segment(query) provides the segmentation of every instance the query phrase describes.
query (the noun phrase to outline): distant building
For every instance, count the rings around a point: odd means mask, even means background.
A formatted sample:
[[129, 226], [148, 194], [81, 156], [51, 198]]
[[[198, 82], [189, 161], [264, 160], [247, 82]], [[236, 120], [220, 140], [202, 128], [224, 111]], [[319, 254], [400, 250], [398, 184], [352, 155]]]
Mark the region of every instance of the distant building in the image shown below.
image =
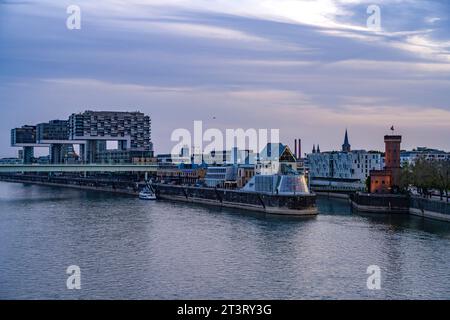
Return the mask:
[[36, 126], [26, 125], [19, 128], [15, 128], [11, 130], [11, 146], [16, 147], [23, 147], [22, 159], [24, 164], [31, 164], [34, 160], [34, 148], [37, 144], [36, 135]]
[[319, 178], [350, 179], [359, 180], [360, 182], [364, 182], [370, 174], [370, 170], [376, 170], [381, 169], [381, 152], [359, 150], [354, 150], [349, 152], [335, 151], [308, 154], [309, 175], [312, 179]]
[[380, 152], [361, 150], [351, 150], [351, 146], [349, 142], [348, 133], [346, 129], [342, 151], [320, 152], [320, 147], [313, 147], [313, 152], [307, 155], [307, 163], [310, 182], [311, 187], [317, 189], [323, 189], [364, 190], [366, 180], [369, 176], [371, 170], [378, 170], [382, 168], [382, 156]]
[[[86, 141], [86, 143], [80, 145], [80, 155], [87, 163], [104, 162], [111, 160], [112, 154], [105, 152], [106, 146], [106, 141], [118, 141], [118, 150], [123, 151], [127, 150], [132, 151], [146, 151], [153, 157], [153, 146], [151, 140], [151, 122], [150, 117], [140, 112], [93, 111], [86, 111], [78, 114], [72, 114], [69, 118], [69, 139], [76, 141]], [[118, 153], [114, 157], [123, 157], [123, 154]]]
[[394, 189], [394, 188], [399, 186], [399, 182], [401, 170], [400, 151], [400, 146], [402, 138], [400, 135], [384, 135], [385, 147], [385, 164], [383, 170], [374, 170], [370, 172], [370, 193], [391, 193]]
[[237, 185], [237, 188], [243, 188], [252, 178], [255, 174], [255, 166], [250, 164], [245, 164], [241, 165], [238, 165], [236, 181]]
[[33, 145], [37, 143], [36, 138], [36, 126], [26, 125], [23, 126], [19, 128], [15, 128], [11, 130], [11, 146], [24, 145]]
[[242, 189], [249, 192], [255, 192], [277, 194], [297, 194], [309, 193], [309, 189], [306, 183], [304, 174], [299, 174], [297, 157], [301, 151], [301, 145], [300, 140], [296, 140], [294, 146], [294, 154], [288, 146], [281, 143], [268, 143], [259, 154], [257, 160], [255, 167], [255, 174], [246, 183]]
[[206, 168], [200, 166], [194, 165], [190, 166], [186, 166], [180, 165], [182, 166], [163, 167], [159, 167], [157, 171], [157, 177], [159, 181], [163, 181], [166, 183], [174, 183], [184, 185], [193, 185], [199, 182], [204, 180], [206, 173]]
[[[151, 122], [150, 117], [139, 112], [91, 111], [71, 115], [68, 120], [52, 120], [47, 123], [41, 123], [36, 126], [25, 126], [11, 130], [11, 146], [23, 148], [23, 163], [30, 163], [34, 162], [34, 147], [49, 147], [50, 163], [54, 164], [83, 162], [88, 163], [132, 163], [133, 159], [139, 158], [139, 162], [150, 162], [153, 155], [153, 145], [151, 141]], [[116, 150], [108, 150], [107, 141], [117, 141], [118, 146]], [[73, 145], [79, 145], [80, 155], [75, 154]], [[140, 151], [140, 155], [135, 154]]]
[[172, 154], [159, 154], [156, 156], [158, 165], [165, 165], [172, 164]]
[[103, 150], [97, 152], [96, 156], [95, 163], [102, 164], [128, 164], [132, 163], [139, 164], [148, 164], [154, 162], [153, 157], [153, 153], [150, 151], [128, 150]]
[[257, 155], [250, 150], [241, 150], [234, 146], [231, 150], [214, 150], [208, 153], [200, 154], [202, 153], [191, 154], [187, 146], [181, 149], [179, 154], [161, 154], [157, 155], [158, 159], [158, 163], [189, 164], [195, 164], [199, 165], [201, 164], [217, 166], [224, 165], [252, 164], [256, 162]]
[[297, 174], [297, 160], [291, 151], [289, 147], [281, 143], [268, 143], [264, 148], [259, 154], [257, 162], [255, 166], [255, 173], [258, 175], [264, 175], [287, 174]]
[[190, 154], [188, 146], [183, 146], [178, 154], [167, 153], [169, 154], [159, 154], [156, 156], [158, 165], [162, 166], [165, 165], [169, 165], [192, 164], [193, 162], [192, 158]]
[[43, 165], [46, 164], [50, 164], [50, 155], [46, 156], [41, 156], [36, 159], [36, 163], [39, 164]]
[[400, 159], [401, 165], [407, 164], [411, 165], [414, 164], [417, 159], [421, 158], [427, 160], [445, 160], [450, 161], [450, 152], [446, 152], [441, 150], [434, 149], [423, 147], [418, 147], [410, 151], [400, 151]]
[[56, 141], [65, 141], [69, 140], [69, 125], [68, 127], [69, 122], [66, 120], [52, 120], [47, 123], [41, 123], [36, 126], [36, 140], [41, 143], [46, 143]]
[[[63, 156], [62, 162], [66, 164], [75, 164], [79, 162], [79, 157], [77, 153], [76, 153], [72, 144], [67, 144], [69, 145], [63, 145], [61, 152]], [[53, 161], [55, 160], [51, 159], [52, 163], [54, 163]]]
[[3, 158], [1, 159], [0, 160], [0, 164], [5, 165], [10, 164], [12, 165], [17, 164], [21, 164], [23, 163], [22, 159], [18, 158]]
[[227, 165], [225, 166], [209, 166], [206, 171], [205, 182], [208, 187], [212, 187], [223, 188], [226, 186], [227, 182], [231, 182], [236, 185], [238, 167], [235, 165]]
[[50, 163], [54, 164], [67, 163], [72, 163], [76, 161], [79, 157], [74, 153], [73, 144], [69, 140], [69, 128], [67, 120], [52, 120], [47, 123], [41, 123], [36, 126], [36, 139], [39, 144], [45, 144], [49, 145]]
[[302, 156], [302, 144], [301, 139], [295, 139], [294, 142], [294, 156], [296, 160], [296, 165], [298, 174], [303, 175], [307, 178], [308, 172], [308, 167], [307, 158], [303, 157]]
[[[242, 164], [255, 164], [256, 155], [252, 151], [247, 149], [243, 150], [238, 149], [237, 147], [234, 147], [230, 150], [222, 150], [218, 151], [214, 150], [207, 154], [199, 155], [194, 155], [195, 161], [197, 163], [205, 163], [209, 165], [228, 165], [235, 164], [233, 165]], [[196, 159], [200, 157], [203, 159]]]
[[140, 165], [157, 165], [157, 158], [155, 157], [146, 157], [148, 156], [143, 157], [142, 154], [141, 155], [133, 156], [131, 158], [131, 164]]

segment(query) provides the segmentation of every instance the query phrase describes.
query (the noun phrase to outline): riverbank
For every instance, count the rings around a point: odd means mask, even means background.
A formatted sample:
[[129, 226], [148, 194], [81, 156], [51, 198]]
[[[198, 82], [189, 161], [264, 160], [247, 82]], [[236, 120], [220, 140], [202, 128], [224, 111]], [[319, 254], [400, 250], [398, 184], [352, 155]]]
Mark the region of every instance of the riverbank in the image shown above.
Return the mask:
[[[289, 197], [276, 195], [260, 195], [256, 194], [246, 195], [239, 191], [166, 185], [160, 184], [160, 190], [165, 189], [157, 195], [160, 199], [239, 209], [263, 212], [270, 214], [307, 216], [317, 214], [317, 209], [313, 203], [307, 201], [308, 197], [296, 196]], [[359, 193], [354, 195], [334, 192], [317, 192], [316, 195], [320, 197], [348, 200], [353, 209], [364, 213], [403, 214], [408, 214], [435, 220], [450, 222], [450, 204], [443, 201], [397, 195], [374, 195]], [[47, 177], [23, 175], [24, 176], [0, 175], [0, 181], [19, 183], [26, 183], [49, 186], [106, 192], [134, 196], [138, 196], [140, 184], [136, 182], [124, 181], [106, 181], [91, 179], [75, 178], [71, 179], [59, 177]], [[296, 198], [302, 201], [295, 204], [289, 202]]]
[[375, 213], [402, 214], [409, 214], [431, 219], [448, 222], [450, 222], [450, 203], [437, 200], [421, 198], [420, 197], [405, 195], [383, 194], [356, 193], [351, 195], [350, 200], [352, 207], [360, 212]]
[[[222, 207], [234, 208], [238, 209], [262, 212], [270, 214], [306, 216], [317, 215], [317, 209], [315, 203], [316, 196], [314, 194], [310, 195], [283, 195], [246, 192], [239, 190], [216, 189], [162, 184], [154, 184], [158, 199], [177, 201]], [[116, 193], [137, 196], [142, 185], [137, 182], [125, 181], [114, 181], [78, 178], [56, 177], [52, 177], [29, 175], [0, 175], [0, 181], [19, 183], [26, 183], [51, 186]]]
[[397, 195], [383, 195], [360, 193], [348, 194], [350, 193], [324, 192], [316, 192], [317, 196], [327, 198], [348, 200], [353, 209], [360, 212], [365, 213], [398, 214], [408, 214], [430, 219], [448, 222], [450, 222], [450, 203], [434, 199], [427, 199], [413, 196]]
[[314, 193], [316, 194], [316, 195], [325, 197], [330, 198], [339, 199], [343, 199], [347, 200], [350, 199], [350, 194], [348, 193], [329, 192], [324, 192], [322, 191], [318, 192], [318, 191]]
[[136, 188], [136, 190], [131, 187], [117, 187], [116, 185], [112, 184], [108, 186], [106, 185], [89, 185], [89, 181], [86, 182], [86, 184], [68, 183], [59, 183], [56, 181], [47, 181], [39, 180], [34, 177], [28, 179], [23, 177], [19, 178], [0, 176], [0, 181], [6, 182], [17, 183], [24, 183], [40, 185], [58, 187], [77, 189], [84, 190], [88, 190], [113, 193], [136, 196], [140, 193]]
[[411, 197], [410, 200], [409, 213], [417, 216], [424, 217], [437, 220], [450, 222], [450, 203], [437, 200], [433, 199], [427, 199], [416, 197]]

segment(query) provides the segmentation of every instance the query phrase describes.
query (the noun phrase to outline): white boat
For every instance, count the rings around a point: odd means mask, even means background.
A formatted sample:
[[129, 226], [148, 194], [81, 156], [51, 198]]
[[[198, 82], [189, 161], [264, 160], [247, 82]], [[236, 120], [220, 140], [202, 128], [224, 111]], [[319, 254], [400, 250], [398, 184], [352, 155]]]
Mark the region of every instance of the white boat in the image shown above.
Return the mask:
[[155, 194], [152, 190], [148, 188], [144, 188], [139, 194], [139, 199], [146, 200], [156, 200], [157, 198]]

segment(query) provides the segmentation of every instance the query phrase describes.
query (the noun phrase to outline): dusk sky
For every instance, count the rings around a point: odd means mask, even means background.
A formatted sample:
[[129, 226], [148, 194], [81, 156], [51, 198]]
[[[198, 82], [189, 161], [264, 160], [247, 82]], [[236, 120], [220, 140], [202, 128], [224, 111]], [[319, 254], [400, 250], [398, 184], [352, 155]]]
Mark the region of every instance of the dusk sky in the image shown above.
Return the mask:
[[[282, 142], [293, 145], [293, 138], [302, 138], [304, 152], [309, 151], [313, 144], [319, 144], [322, 151], [340, 149], [347, 127], [352, 149], [383, 150], [383, 134], [393, 125], [403, 137], [402, 149], [424, 146], [450, 150], [450, 1], [396, 0], [330, 0], [304, 1], [282, 0], [193, 0], [29, 1], [0, 0], [0, 157], [15, 156], [18, 150], [10, 147], [10, 129], [25, 124], [34, 124], [54, 119], [67, 119], [71, 113], [87, 110], [140, 110], [152, 117], [152, 137], [156, 153], [169, 152], [175, 143], [170, 141], [171, 132], [177, 128], [193, 129], [193, 120], [203, 120], [206, 127], [225, 128], [279, 128]], [[381, 8], [381, 32], [366, 29], [367, 7], [373, 3]], [[81, 30], [66, 29], [67, 8], [71, 4], [81, 7]]]

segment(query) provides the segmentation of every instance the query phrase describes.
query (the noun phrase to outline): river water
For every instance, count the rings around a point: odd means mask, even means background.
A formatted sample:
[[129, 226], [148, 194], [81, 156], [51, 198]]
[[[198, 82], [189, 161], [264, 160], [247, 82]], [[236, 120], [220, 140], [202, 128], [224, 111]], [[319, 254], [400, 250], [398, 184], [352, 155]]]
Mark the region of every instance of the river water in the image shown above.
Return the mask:
[[[316, 217], [302, 218], [287, 218], [231, 209], [224, 209], [171, 202], [147, 202], [128, 196], [72, 189], [0, 182], [0, 299], [235, 299], [413, 299], [450, 299], [450, 224], [406, 215], [365, 215], [352, 213], [347, 201], [319, 198], [318, 205], [320, 214]], [[71, 265], [78, 265], [81, 271], [81, 290], [68, 290], [66, 268]], [[381, 290], [367, 289], [367, 267], [375, 264], [381, 268]]]

